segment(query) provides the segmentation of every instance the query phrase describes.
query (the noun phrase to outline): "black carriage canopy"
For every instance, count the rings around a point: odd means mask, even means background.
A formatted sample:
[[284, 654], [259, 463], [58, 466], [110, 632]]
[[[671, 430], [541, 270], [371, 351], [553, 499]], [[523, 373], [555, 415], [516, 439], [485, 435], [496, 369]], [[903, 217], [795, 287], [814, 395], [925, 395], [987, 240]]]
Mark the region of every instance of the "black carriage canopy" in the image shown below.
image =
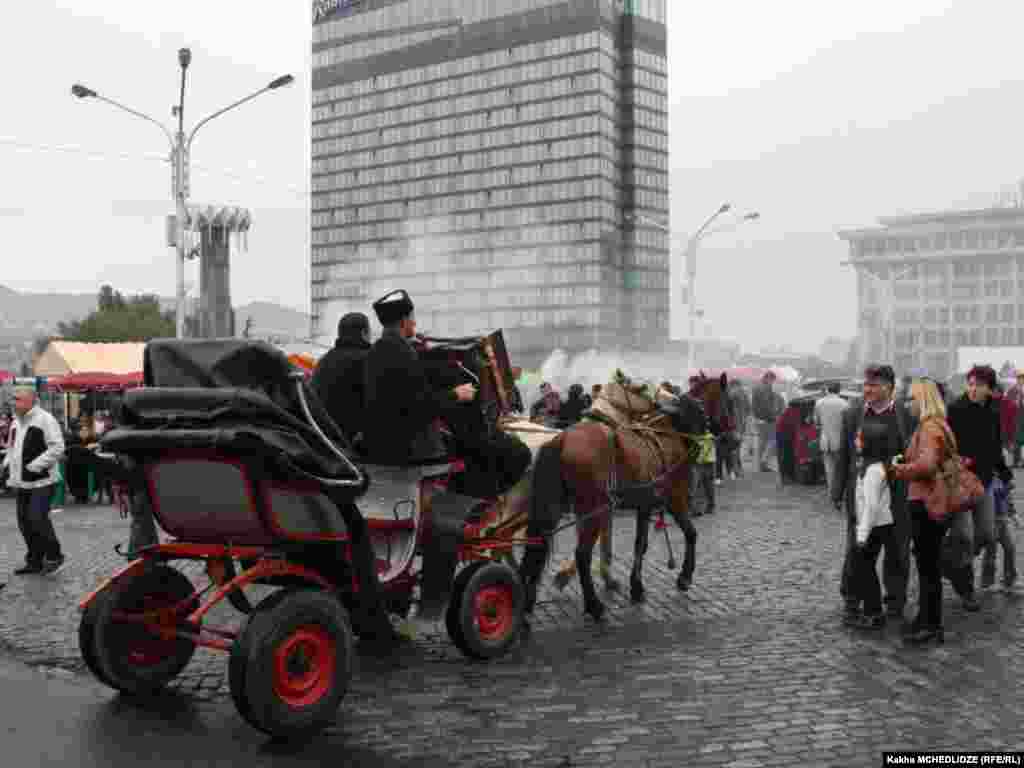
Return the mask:
[[[289, 461], [304, 471], [326, 478], [352, 478], [351, 470], [319, 437], [317, 426], [339, 451], [351, 458], [351, 448], [310, 387], [279, 349], [262, 342], [229, 339], [203, 340], [158, 339], [147, 343], [144, 354], [144, 387], [124, 393], [119, 427], [105, 434], [101, 440], [103, 450], [130, 456], [151, 456], [173, 450], [213, 450], [242, 457], [269, 460], [286, 467]], [[301, 387], [314, 424], [307, 418], [297, 391]]]

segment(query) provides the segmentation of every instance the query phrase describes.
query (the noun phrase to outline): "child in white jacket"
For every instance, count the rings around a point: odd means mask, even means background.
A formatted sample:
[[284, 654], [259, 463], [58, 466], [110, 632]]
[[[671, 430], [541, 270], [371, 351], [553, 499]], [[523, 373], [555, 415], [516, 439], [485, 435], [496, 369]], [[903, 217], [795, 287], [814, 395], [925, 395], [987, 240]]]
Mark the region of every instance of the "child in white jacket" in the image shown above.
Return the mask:
[[859, 432], [854, 441], [859, 455], [856, 494], [856, 544], [853, 595], [860, 604], [861, 612], [847, 617], [847, 624], [862, 629], [879, 629], [884, 626], [885, 618], [883, 613], [881, 587], [877, 572], [877, 560], [889, 526], [893, 525], [891, 505], [891, 495], [885, 462], [875, 458], [876, 453], [869, 441], [866, 446], [863, 434]]

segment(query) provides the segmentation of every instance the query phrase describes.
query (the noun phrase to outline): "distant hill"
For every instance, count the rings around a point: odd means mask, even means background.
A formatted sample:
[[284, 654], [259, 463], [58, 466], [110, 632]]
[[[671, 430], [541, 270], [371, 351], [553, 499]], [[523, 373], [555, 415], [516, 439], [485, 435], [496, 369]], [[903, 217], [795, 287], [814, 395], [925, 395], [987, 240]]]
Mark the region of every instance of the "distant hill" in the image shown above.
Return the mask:
[[[0, 284], [0, 368], [7, 368], [23, 356], [25, 344], [40, 336], [55, 333], [58, 323], [82, 319], [96, 309], [97, 294], [52, 293], [22, 293]], [[236, 307], [236, 329], [240, 335], [248, 318], [252, 317], [252, 326], [255, 333], [288, 335], [303, 338], [309, 334], [308, 317], [295, 309], [264, 301], [257, 301]], [[174, 309], [174, 299], [160, 298], [161, 306], [166, 310]]]
[[286, 335], [302, 339], [308, 336], [310, 329], [308, 317], [295, 309], [264, 301], [256, 301], [235, 308], [236, 318], [236, 334], [241, 335], [246, 326], [247, 321], [252, 317], [252, 333], [259, 335]]

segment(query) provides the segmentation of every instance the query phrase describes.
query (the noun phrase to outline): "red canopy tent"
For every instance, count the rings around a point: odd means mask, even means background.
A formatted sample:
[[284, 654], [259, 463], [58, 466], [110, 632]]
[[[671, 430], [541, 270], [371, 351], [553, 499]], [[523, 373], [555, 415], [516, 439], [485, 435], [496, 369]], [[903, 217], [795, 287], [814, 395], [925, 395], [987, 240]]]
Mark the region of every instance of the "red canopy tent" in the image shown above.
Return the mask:
[[102, 372], [82, 372], [47, 378], [45, 387], [48, 391], [65, 392], [108, 391], [118, 391], [143, 386], [143, 372], [139, 372], [127, 374], [117, 374]]
[[0, 370], [0, 384], [5, 383], [16, 378], [15, 374], [12, 372], [4, 370]]

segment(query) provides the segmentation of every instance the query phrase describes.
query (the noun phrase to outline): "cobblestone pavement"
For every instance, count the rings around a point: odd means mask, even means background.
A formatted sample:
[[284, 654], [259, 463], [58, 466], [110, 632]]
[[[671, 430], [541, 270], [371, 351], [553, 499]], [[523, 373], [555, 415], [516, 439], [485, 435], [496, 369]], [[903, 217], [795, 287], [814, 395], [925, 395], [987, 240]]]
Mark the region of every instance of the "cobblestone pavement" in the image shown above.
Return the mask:
[[[646, 572], [648, 603], [634, 607], [625, 593], [606, 594], [610, 618], [601, 626], [583, 618], [577, 584], [558, 593], [547, 578], [532, 632], [522, 646], [497, 662], [482, 664], [464, 660], [439, 627], [386, 659], [363, 654], [335, 729], [308, 750], [336, 755], [338, 749], [404, 764], [486, 766], [611, 764], [629, 766], [879, 765], [884, 748], [1024, 749], [1024, 688], [1016, 683], [1024, 669], [1024, 592], [985, 592], [982, 612], [966, 614], [946, 586], [946, 644], [923, 651], [902, 648], [897, 625], [875, 635], [856, 634], [840, 625], [837, 584], [844, 525], [819, 488], [778, 487], [774, 474], [752, 474], [720, 488], [718, 512], [695, 520], [699, 532], [696, 579], [689, 594], [676, 592], [660, 532], [652, 537]], [[54, 517], [69, 563], [50, 577], [3, 576], [19, 564], [23, 551], [11, 500], [0, 500], [0, 581], [9, 581], [0, 595], [0, 648], [30, 663], [83, 671], [76, 646], [77, 600], [122, 563], [111, 548], [126, 536], [127, 525], [111, 507], [69, 507]], [[221, 717], [232, 708], [226, 692], [226, 656], [201, 650], [176, 684], [179, 691]], [[616, 520], [616, 576], [627, 580], [633, 531], [631, 519]], [[556, 562], [573, 549], [571, 530], [558, 538]], [[257, 733], [237, 724], [238, 739], [259, 740]], [[682, 559], [682, 535], [671, 529], [677, 559]]]

